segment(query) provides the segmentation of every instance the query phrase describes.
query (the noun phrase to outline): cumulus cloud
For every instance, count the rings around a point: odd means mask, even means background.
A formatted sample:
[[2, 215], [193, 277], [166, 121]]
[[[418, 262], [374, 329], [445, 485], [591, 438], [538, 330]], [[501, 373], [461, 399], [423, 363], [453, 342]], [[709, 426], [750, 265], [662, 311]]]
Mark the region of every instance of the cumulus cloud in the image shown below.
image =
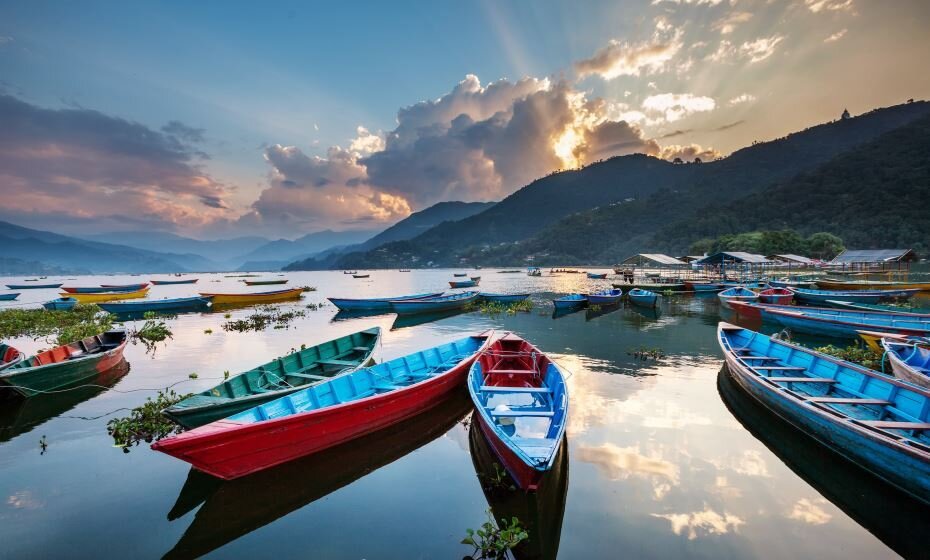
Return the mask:
[[720, 20], [714, 25], [715, 29], [719, 30], [721, 34], [730, 34], [735, 30], [737, 26], [748, 21], [753, 17], [751, 12], [736, 11], [730, 13]]
[[783, 41], [785, 37], [778, 35], [774, 35], [766, 38], [760, 38], [753, 41], [746, 42], [741, 45], [739, 50], [742, 55], [749, 58], [751, 63], [758, 62], [769, 58], [775, 51], [777, 45]]
[[743, 93], [729, 100], [728, 105], [735, 105], [752, 102], [756, 100], [756, 97], [752, 95], [747, 93]]
[[804, 0], [805, 6], [812, 12], [816, 13], [824, 11], [851, 11], [853, 8], [853, 0]]
[[844, 37], [848, 30], [845, 28], [831, 35], [824, 39], [823, 43], [829, 43], [837, 41]]
[[704, 96], [699, 96], [689, 93], [678, 94], [668, 93], [663, 93], [647, 97], [642, 103], [642, 107], [647, 113], [651, 113], [668, 122], [674, 122], [694, 113], [712, 111], [716, 106], [714, 99]]
[[[634, 76], [659, 70], [675, 56], [681, 48], [680, 33], [675, 33], [672, 37], [661, 40], [655, 37], [652, 41], [640, 43], [633, 43], [611, 40], [608, 45], [598, 50], [592, 57], [576, 62], [574, 66], [576, 71], [580, 77], [592, 75], [597, 75], [607, 80], [626, 75]], [[659, 31], [669, 30], [668, 26], [659, 21]]]
[[84, 108], [50, 109], [38, 107], [8, 95], [0, 95], [0, 180], [5, 196], [3, 212], [8, 215], [31, 216], [36, 225], [54, 224], [54, 216], [66, 214], [87, 220], [120, 221], [124, 215], [169, 229], [182, 225], [203, 224], [227, 215], [227, 189], [199, 167], [197, 160], [206, 156], [187, 145], [193, 129], [175, 121], [165, 126], [170, 132], [153, 130], [143, 125]]
[[657, 155], [663, 159], [670, 160], [680, 159], [683, 161], [692, 161], [699, 159], [704, 162], [708, 161], [712, 161], [722, 156], [720, 152], [712, 148], [705, 148], [696, 144], [691, 144], [687, 145], [665, 145]]

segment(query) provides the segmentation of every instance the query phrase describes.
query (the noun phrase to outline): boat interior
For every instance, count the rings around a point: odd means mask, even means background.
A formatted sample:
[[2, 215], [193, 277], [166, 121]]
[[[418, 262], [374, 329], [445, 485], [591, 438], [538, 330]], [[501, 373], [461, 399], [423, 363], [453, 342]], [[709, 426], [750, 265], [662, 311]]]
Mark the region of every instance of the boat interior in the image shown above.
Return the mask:
[[126, 338], [126, 333], [122, 331], [110, 331], [90, 337], [65, 345], [56, 347], [34, 355], [11, 367], [10, 369], [22, 369], [45, 365], [83, 358], [88, 356], [105, 352], [119, 347]]

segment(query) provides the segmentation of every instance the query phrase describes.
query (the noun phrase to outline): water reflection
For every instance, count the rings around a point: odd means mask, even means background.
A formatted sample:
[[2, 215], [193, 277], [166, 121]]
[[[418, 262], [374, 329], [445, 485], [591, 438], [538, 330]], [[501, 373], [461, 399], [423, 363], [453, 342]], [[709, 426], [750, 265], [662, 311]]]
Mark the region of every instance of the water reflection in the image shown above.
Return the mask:
[[192, 469], [174, 505], [168, 515], [169, 520], [178, 519], [203, 502], [191, 524], [174, 547], [163, 557], [173, 559], [199, 557], [260, 528], [331, 493], [433, 441], [447, 432], [471, 410], [472, 404], [466, 393], [461, 392], [438, 404], [431, 410], [414, 418], [332, 449], [236, 480], [225, 482]]
[[[469, 441], [472, 460], [485, 496], [499, 527], [515, 516], [527, 530], [529, 538], [513, 550], [515, 560], [536, 560], [555, 559], [558, 555], [568, 484], [568, 441], [563, 443], [552, 469], [547, 475], [537, 492], [527, 493], [519, 490], [499, 461], [486, 440], [479, 426], [472, 422], [469, 432]], [[502, 472], [503, 480], [495, 485]]]
[[[717, 379], [719, 393], [724, 403], [740, 423], [791, 469], [835, 505], [898, 553], [907, 558], [927, 557], [926, 532], [930, 518], [930, 507], [922, 504], [820, 444], [756, 402], [739, 388], [725, 367], [719, 373]], [[833, 518], [823, 508], [827, 500], [802, 498], [794, 503], [787, 517], [812, 525], [824, 525]]]
[[615, 304], [607, 305], [602, 305], [594, 307], [587, 307], [585, 315], [585, 320], [590, 321], [597, 318], [622, 309], [620, 302]]
[[129, 372], [130, 366], [125, 359], [112, 368], [87, 381], [86, 385], [55, 394], [41, 394], [25, 399], [12, 394], [6, 395], [6, 399], [0, 400], [0, 442], [6, 442], [21, 434], [28, 432], [52, 418], [59, 416], [112, 387]]

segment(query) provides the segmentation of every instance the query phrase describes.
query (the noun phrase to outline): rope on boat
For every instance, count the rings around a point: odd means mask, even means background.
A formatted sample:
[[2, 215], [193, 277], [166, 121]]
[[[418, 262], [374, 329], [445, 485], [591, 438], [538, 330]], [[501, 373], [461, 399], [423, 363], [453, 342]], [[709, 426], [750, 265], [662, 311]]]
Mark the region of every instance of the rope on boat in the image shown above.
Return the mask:
[[7, 387], [11, 389], [23, 389], [33, 393], [46, 394], [58, 394], [88, 388], [98, 388], [123, 394], [146, 391], [160, 391], [169, 389], [182, 383], [198, 380], [221, 380], [226, 378], [218, 377], [199, 377], [195, 379], [190, 378], [181, 380], [161, 388], [142, 388], [122, 390], [96, 384], [84, 384], [65, 389], [51, 390], [42, 390], [16, 385], [4, 385], [1, 387]]

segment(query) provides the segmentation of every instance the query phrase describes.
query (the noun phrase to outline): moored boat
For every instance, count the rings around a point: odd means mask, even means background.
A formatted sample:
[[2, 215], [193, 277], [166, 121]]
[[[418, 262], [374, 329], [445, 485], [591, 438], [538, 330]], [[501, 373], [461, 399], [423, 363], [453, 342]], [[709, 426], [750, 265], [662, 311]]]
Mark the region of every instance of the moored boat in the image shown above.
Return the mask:
[[860, 303], [842, 300], [828, 300], [824, 302], [832, 307], [851, 310], [870, 311], [875, 311], [899, 314], [904, 315], [926, 315], [930, 318], [930, 308], [922, 308], [904, 307], [893, 305], [872, 304]]
[[0, 294], [0, 301], [12, 301], [17, 299], [20, 294], [19, 292], [14, 292], [12, 293]]
[[885, 351], [882, 345], [882, 340], [885, 339], [901, 342], [907, 341], [912, 339], [921, 340], [930, 340], [918, 337], [912, 337], [907, 335], [860, 330], [857, 333], [859, 337], [866, 345], [870, 349], [876, 353], [881, 354]]
[[822, 444], [925, 503], [930, 501], [930, 391], [848, 362], [727, 323], [719, 323], [718, 338], [730, 373], [743, 390], [773, 412]]
[[778, 304], [790, 304], [794, 296], [793, 292], [788, 289], [774, 287], [776, 288], [768, 288], [759, 292], [759, 301], [763, 303]]
[[197, 469], [227, 480], [236, 478], [315, 453], [391, 425], [429, 409], [431, 405], [460, 388], [477, 353], [485, 348], [493, 332], [467, 337], [339, 376], [223, 419], [159, 441], [152, 448], [191, 463]]
[[14, 347], [0, 342], [0, 370], [3, 370], [13, 365], [18, 363], [24, 359], [24, 354]]
[[505, 304], [517, 303], [529, 298], [531, 294], [527, 293], [513, 294], [504, 294], [483, 292], [479, 294], [479, 299], [484, 301]]
[[370, 274], [353, 274], [353, 278], [360, 279], [369, 278], [370, 276]]
[[194, 277], [193, 279], [171, 280], [150, 280], [151, 284], [156, 285], [172, 285], [193, 284], [197, 283], [199, 279]]
[[212, 303], [212, 298], [201, 296], [194, 296], [192, 297], [176, 298], [153, 300], [132, 301], [105, 303], [98, 303], [99, 307], [108, 312], [118, 314], [173, 311], [194, 311], [207, 309]]
[[43, 304], [43, 307], [48, 310], [60, 310], [65, 311], [73, 309], [78, 302], [76, 298], [68, 296], [70, 297], [61, 297], [47, 302]]
[[84, 293], [71, 293], [65, 292], [58, 294], [63, 297], [70, 297], [75, 299], [81, 304], [102, 302], [116, 300], [134, 299], [141, 298], [146, 296], [150, 288], [146, 287], [136, 291], [122, 291], [106, 292]]
[[585, 274], [587, 274], [587, 278], [592, 279], [606, 279], [607, 277], [607, 273], [593, 273], [589, 272]]
[[686, 291], [687, 288], [684, 282], [657, 282], [653, 283], [647, 282], [635, 282], [629, 284], [617, 283], [613, 283], [611, 287], [618, 288], [639, 288], [645, 290], [653, 291], [657, 293], [670, 292], [679, 292]]
[[0, 385], [6, 385], [25, 397], [76, 385], [101, 373], [117, 365], [122, 359], [125, 346], [128, 339], [125, 330], [113, 330], [41, 352], [0, 371]]
[[250, 286], [257, 285], [282, 285], [288, 283], [288, 279], [269, 279], [265, 280], [242, 280], [245, 284]]
[[302, 298], [303, 288], [293, 288], [289, 289], [266, 292], [246, 293], [200, 293], [199, 296], [212, 298], [213, 305], [240, 305], [260, 303], [271, 303]]
[[884, 332], [914, 336], [930, 336], [930, 317], [914, 314], [913, 315], [878, 312], [845, 310], [834, 308], [804, 307], [768, 304], [736, 303], [738, 313], [777, 322], [790, 329], [805, 333], [847, 338], [855, 338], [859, 336], [858, 331], [869, 331]]
[[588, 302], [586, 296], [581, 294], [570, 294], [559, 298], [553, 299], [553, 303], [556, 310], [576, 308], [585, 306]]
[[644, 307], [656, 307], [659, 295], [654, 292], [648, 290], [644, 290], [637, 288], [635, 288], [627, 293], [632, 304]]
[[613, 288], [608, 290], [603, 290], [593, 293], [586, 294], [585, 296], [589, 305], [612, 305], [617, 304], [621, 301], [623, 294], [622, 289], [617, 288]]
[[95, 294], [102, 293], [125, 292], [135, 292], [144, 289], [148, 286], [148, 283], [138, 283], [140, 284], [118, 285], [102, 285], [98, 287], [63, 287], [60, 289], [64, 292], [72, 294]]
[[930, 388], [930, 348], [915, 341], [897, 341], [884, 338], [881, 343], [888, 361], [895, 376], [903, 380], [925, 388]]
[[477, 286], [480, 282], [469, 279], [470, 280], [456, 281], [449, 281], [450, 288], [456, 289], [457, 288], [466, 288], [473, 287]]
[[467, 275], [467, 273], [453, 273], [453, 276], [456, 277], [466, 277]]
[[460, 309], [473, 302], [479, 297], [479, 292], [475, 291], [468, 291], [452, 294], [413, 300], [399, 300], [391, 301], [392, 308], [396, 313], [402, 314], [427, 313]]
[[798, 280], [786, 278], [782, 278], [780, 279], [770, 279], [767, 281], [769, 285], [779, 288], [817, 288], [817, 283], [812, 280]]
[[234, 376], [211, 388], [191, 396], [166, 409], [165, 415], [186, 428], [194, 428], [235, 414], [345, 373], [370, 364], [371, 358], [381, 339], [381, 329], [375, 327], [302, 349], [288, 354]]
[[507, 334], [484, 349], [471, 366], [468, 377], [468, 389], [476, 409], [478, 421], [493, 450], [511, 476], [524, 491], [536, 491], [553, 465], [557, 454], [563, 442], [568, 415], [568, 395], [563, 374], [560, 367], [530, 343], [513, 334]]
[[848, 281], [828, 278], [816, 281], [818, 288], [829, 290], [903, 290], [916, 289], [922, 291], [930, 291], [930, 282], [885, 281], [876, 281], [862, 280]]
[[402, 296], [378, 298], [355, 299], [349, 298], [326, 298], [339, 309], [345, 311], [390, 311], [392, 308], [391, 302], [395, 301], [416, 300], [441, 296], [443, 292], [432, 292]]
[[724, 286], [718, 283], [714, 282], [688, 281], [684, 282], [685, 291], [700, 292], [715, 292], [723, 290]]
[[744, 287], [738, 286], [729, 288], [720, 292], [718, 296], [722, 306], [732, 309], [731, 302], [757, 302], [760, 296], [755, 292]]
[[884, 300], [899, 299], [907, 299], [918, 293], [920, 290], [883, 290], [875, 291], [859, 290], [853, 291], [821, 290], [798, 288], [790, 288], [791, 291], [799, 302], [807, 304], [822, 304], [832, 300], [850, 301], [856, 303], [867, 303], [874, 304]]
[[60, 283], [51, 283], [49, 284], [7, 284], [6, 287], [11, 290], [44, 289], [55, 289], [59, 288], [64, 284]]

